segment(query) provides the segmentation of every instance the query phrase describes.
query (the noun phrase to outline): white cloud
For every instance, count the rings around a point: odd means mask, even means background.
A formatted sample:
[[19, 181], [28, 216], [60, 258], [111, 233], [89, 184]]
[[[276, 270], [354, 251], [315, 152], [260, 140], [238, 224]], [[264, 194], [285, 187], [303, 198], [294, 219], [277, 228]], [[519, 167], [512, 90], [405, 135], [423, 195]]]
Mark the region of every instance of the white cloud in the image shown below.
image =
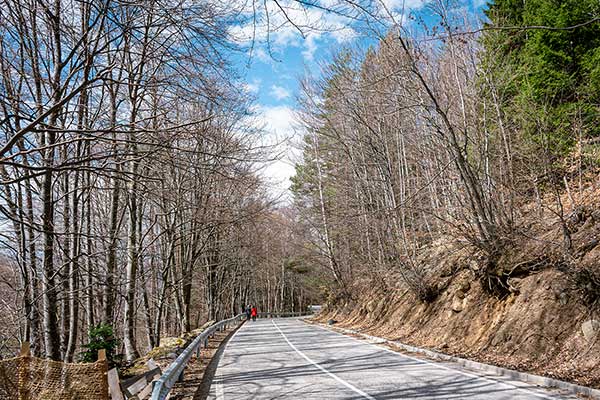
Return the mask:
[[254, 54], [256, 57], [258, 59], [264, 63], [269, 63], [273, 60], [265, 50], [264, 48], [260, 47], [259, 47], [254, 50]]
[[271, 183], [275, 195], [282, 195], [289, 198], [290, 179], [295, 173], [294, 161], [298, 158], [298, 152], [293, 145], [294, 140], [299, 133], [295, 121], [294, 111], [290, 107], [284, 106], [259, 106], [256, 111], [258, 120], [264, 127], [265, 137], [265, 141], [267, 145], [274, 146], [274, 153], [279, 155], [278, 159], [268, 164], [263, 171], [263, 176]]
[[309, 61], [313, 61], [314, 57], [314, 54], [317, 49], [318, 46], [316, 42], [317, 38], [317, 36], [313, 34], [309, 34], [305, 41], [305, 48], [302, 52], [302, 55], [305, 60]]
[[291, 107], [285, 106], [259, 106], [257, 109], [258, 119], [264, 124], [266, 132], [273, 137], [286, 138], [294, 134], [294, 113]]
[[277, 2], [253, 3], [247, 2], [257, 8], [250, 13], [257, 18], [249, 18], [247, 23], [232, 27], [229, 32], [233, 40], [243, 44], [248, 44], [252, 41], [262, 44], [269, 42], [275, 52], [288, 46], [299, 47], [304, 45], [303, 37], [318, 36], [333, 34], [336, 40], [352, 36], [353, 31], [350, 27], [352, 20], [316, 7], [305, 6], [294, 0], [281, 0]]
[[384, 5], [390, 11], [402, 11], [402, 10], [406, 11], [419, 9], [423, 7], [427, 2], [427, 0], [380, 0], [380, 3]]
[[252, 82], [249, 82], [245, 84], [247, 92], [254, 94], [256, 94], [259, 92], [261, 84], [261, 80], [259, 79], [253, 79]]
[[229, 28], [229, 34], [232, 40], [239, 43], [245, 43], [253, 40], [253, 35], [252, 26], [248, 25], [235, 25]]
[[388, 24], [396, 24], [401, 26], [405, 26], [409, 24], [409, 15], [414, 11], [422, 9], [431, 0], [378, 0], [373, 14], [377, 16], [380, 20], [387, 21]]
[[338, 30], [332, 31], [331, 34], [334, 39], [339, 43], [344, 43], [352, 40], [357, 37], [357, 33], [353, 28], [349, 27], [345, 27], [345, 28]]
[[[354, 39], [358, 36], [358, 24], [352, 15], [345, 16], [315, 7], [306, 6], [295, 0], [280, 0], [276, 2], [244, 2], [240, 0], [240, 4], [245, 4], [246, 9], [242, 12], [249, 17], [244, 23], [233, 27], [230, 31], [232, 38], [241, 44], [249, 45], [253, 41], [254, 51], [257, 59], [265, 63], [269, 62], [270, 57], [268, 53], [281, 54], [283, 49], [291, 47], [302, 47], [302, 57], [307, 61], [312, 61], [321, 44], [330, 44], [332, 40], [338, 43], [345, 43]], [[386, 21], [387, 25], [395, 24], [408, 25], [407, 17], [413, 11], [421, 9], [431, 0], [374, 0], [369, 8], [372, 14], [362, 16], [361, 18], [376, 18], [380, 21]], [[334, 0], [321, 0], [320, 4], [326, 7], [336, 8], [339, 3]], [[269, 52], [264, 51], [267, 44], [271, 47]], [[355, 14], [361, 12], [355, 9]]]
[[278, 100], [282, 100], [290, 97], [290, 92], [285, 88], [281, 86], [277, 85], [272, 85], [271, 90], [271, 95], [277, 99]]

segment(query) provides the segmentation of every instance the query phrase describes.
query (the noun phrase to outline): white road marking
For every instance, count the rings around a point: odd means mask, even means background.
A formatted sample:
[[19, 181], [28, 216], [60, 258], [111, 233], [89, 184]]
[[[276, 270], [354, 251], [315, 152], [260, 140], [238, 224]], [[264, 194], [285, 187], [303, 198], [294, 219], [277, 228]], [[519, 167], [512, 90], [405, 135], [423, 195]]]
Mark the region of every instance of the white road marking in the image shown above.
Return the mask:
[[[224, 400], [225, 398], [223, 381], [220, 375], [220, 370], [217, 364], [217, 370], [216, 374], [217, 374], [215, 385], [215, 390], [216, 400]], [[242, 325], [235, 331], [224, 347], [223, 352], [221, 358], [221, 360], [223, 356], [228, 347], [238, 333], [243, 327]], [[219, 364], [221, 361], [219, 359]]]
[[224, 391], [223, 387], [222, 382], [220, 379], [216, 384], [216, 399], [219, 400], [224, 400]]
[[365, 398], [371, 400], [376, 400], [375, 398], [366, 393], [332, 373], [317, 363], [312, 360], [297, 348], [294, 344], [289, 341], [287, 337], [275, 322], [273, 319], [272, 323], [279, 332], [283, 337], [290, 347], [294, 350], [307, 361], [316, 367], [320, 370], [328, 375], [351, 390]]
[[402, 357], [450, 371], [480, 380], [491, 382], [495, 384], [501, 384], [540, 398], [551, 400], [557, 400], [555, 396], [540, 394], [529, 389], [520, 387], [509, 383], [484, 377], [479, 375], [448, 367], [439, 363], [431, 362], [423, 359], [417, 358], [371, 343], [332, 330], [318, 325], [312, 325], [316, 327], [324, 330], [358, 342], [362, 344], [366, 344], [396, 355]]

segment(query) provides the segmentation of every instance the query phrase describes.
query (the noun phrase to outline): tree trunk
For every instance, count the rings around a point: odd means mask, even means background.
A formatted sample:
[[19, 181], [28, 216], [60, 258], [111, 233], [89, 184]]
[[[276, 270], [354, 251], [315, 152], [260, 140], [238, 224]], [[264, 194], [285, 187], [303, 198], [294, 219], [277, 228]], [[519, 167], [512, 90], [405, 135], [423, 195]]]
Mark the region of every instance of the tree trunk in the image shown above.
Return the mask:
[[133, 160], [132, 173], [133, 178], [130, 184], [129, 197], [129, 230], [127, 247], [128, 255], [126, 271], [126, 280], [125, 284], [126, 290], [126, 297], [124, 317], [124, 342], [126, 357], [127, 361], [132, 361], [139, 356], [136, 346], [135, 339], [135, 305], [136, 283], [138, 260], [137, 237], [137, 229], [138, 225], [137, 221], [138, 215], [137, 210], [138, 204], [136, 190], [137, 192], [137, 185], [135, 180], [135, 176], [137, 171], [137, 162]]
[[68, 338], [64, 356], [65, 362], [72, 362], [76, 344], [78, 328], [79, 308], [79, 280], [80, 232], [79, 217], [78, 213], [79, 207], [79, 193], [77, 189], [79, 185], [79, 171], [75, 172], [74, 190], [72, 195], [73, 213], [73, 233], [72, 252], [69, 271], [69, 284], [70, 302], [69, 307], [70, 311], [69, 322], [70, 320]]
[[[46, 163], [47, 169], [43, 176], [42, 197], [43, 204], [42, 223], [44, 248], [43, 249], [43, 271], [42, 282], [44, 306], [44, 339], [46, 356], [53, 360], [60, 360], [60, 338], [58, 326], [57, 314], [58, 310], [55, 278], [54, 257], [54, 203], [52, 191], [53, 183], [52, 162], [54, 158], [54, 148], [46, 150]], [[49, 131], [47, 144], [53, 146], [55, 142], [55, 134]]]

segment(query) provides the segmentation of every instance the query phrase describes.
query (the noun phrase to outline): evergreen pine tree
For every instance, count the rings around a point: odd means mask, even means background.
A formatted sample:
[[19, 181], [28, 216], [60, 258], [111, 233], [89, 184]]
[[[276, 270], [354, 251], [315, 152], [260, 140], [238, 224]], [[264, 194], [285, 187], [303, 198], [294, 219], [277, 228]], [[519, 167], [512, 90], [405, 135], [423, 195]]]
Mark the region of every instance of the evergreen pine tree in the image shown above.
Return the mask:
[[[482, 40], [486, 52], [484, 62], [496, 64], [496, 71], [502, 71], [505, 108], [525, 135], [540, 143], [543, 132], [545, 143], [554, 156], [561, 156], [569, 151], [578, 137], [595, 137], [600, 135], [599, 119], [600, 115], [600, 21], [589, 22], [600, 16], [600, 3], [596, 0], [496, 0], [489, 4], [486, 14], [490, 20]], [[583, 25], [572, 29], [565, 28]]]

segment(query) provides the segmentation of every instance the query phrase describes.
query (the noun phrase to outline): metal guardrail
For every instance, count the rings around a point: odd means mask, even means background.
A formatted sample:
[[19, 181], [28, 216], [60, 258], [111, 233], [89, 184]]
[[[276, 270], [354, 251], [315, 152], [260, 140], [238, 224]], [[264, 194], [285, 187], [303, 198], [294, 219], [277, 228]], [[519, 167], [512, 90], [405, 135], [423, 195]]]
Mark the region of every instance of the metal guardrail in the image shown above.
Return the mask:
[[[246, 314], [240, 314], [232, 318], [215, 323], [197, 336], [184, 350], [167, 368], [158, 380], [154, 384], [151, 400], [164, 400], [171, 390], [174, 384], [182, 378], [186, 366], [195, 351], [198, 358], [201, 347], [207, 345], [208, 338], [213, 335], [216, 331], [226, 329], [233, 323], [242, 321], [246, 318]], [[311, 315], [313, 312], [263, 312], [258, 314], [258, 318], [278, 318]]]
[[155, 383], [152, 391], [151, 400], [164, 400], [167, 396], [176, 382], [180, 380], [186, 366], [195, 351], [198, 357], [202, 345], [206, 347], [209, 338], [214, 332], [226, 329], [232, 324], [240, 321], [244, 319], [246, 314], [240, 314], [232, 318], [215, 323], [197, 336], [184, 350], [167, 368], [161, 376]]
[[305, 312], [262, 312], [258, 313], [258, 318], [277, 318], [294, 317], [311, 315], [314, 313], [311, 311], [307, 311]]

